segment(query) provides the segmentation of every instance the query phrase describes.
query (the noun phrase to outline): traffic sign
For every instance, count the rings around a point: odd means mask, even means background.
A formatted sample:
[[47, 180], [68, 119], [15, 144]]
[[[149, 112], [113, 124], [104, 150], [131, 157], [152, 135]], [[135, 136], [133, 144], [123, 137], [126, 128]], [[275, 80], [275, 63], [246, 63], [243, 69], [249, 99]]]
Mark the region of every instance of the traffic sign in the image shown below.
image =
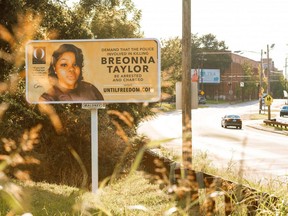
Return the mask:
[[273, 100], [273, 99], [271, 95], [267, 95], [264, 100], [265, 101], [265, 105], [270, 106], [272, 104]]

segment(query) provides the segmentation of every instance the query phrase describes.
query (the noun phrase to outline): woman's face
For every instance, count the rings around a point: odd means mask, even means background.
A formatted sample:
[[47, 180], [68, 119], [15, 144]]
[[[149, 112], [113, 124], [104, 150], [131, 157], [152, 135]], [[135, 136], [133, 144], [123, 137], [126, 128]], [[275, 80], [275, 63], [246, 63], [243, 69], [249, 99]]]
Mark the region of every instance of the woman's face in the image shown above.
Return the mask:
[[57, 75], [58, 79], [58, 82], [60, 86], [65, 88], [68, 89], [73, 89], [77, 87], [77, 83], [80, 73], [80, 68], [77, 64], [76, 66], [76, 58], [74, 53], [72, 52], [66, 52], [62, 54], [56, 63], [55, 67], [55, 71]]

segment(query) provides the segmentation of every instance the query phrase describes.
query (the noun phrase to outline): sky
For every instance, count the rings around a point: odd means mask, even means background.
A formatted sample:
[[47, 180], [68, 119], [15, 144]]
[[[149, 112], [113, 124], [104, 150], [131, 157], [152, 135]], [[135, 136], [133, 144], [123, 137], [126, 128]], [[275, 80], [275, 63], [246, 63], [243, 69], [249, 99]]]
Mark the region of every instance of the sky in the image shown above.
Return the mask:
[[[221, 41], [225, 41], [225, 43], [232, 52], [237, 51], [243, 51], [242, 55], [255, 60], [260, 61], [261, 57], [261, 50], [267, 53], [267, 46], [275, 45], [273, 49], [269, 49], [269, 57], [273, 59], [275, 66], [280, 70], [285, 71], [285, 58], [288, 57], [288, 0], [191, 0], [191, 28], [192, 34], [196, 34], [200, 36], [211, 33], [216, 36], [217, 40]], [[177, 36], [182, 38], [182, 0], [132, 0], [136, 8], [142, 10], [141, 29], [144, 33], [145, 38], [156, 38], [160, 40], [173, 38]], [[263, 58], [267, 58], [267, 54], [263, 54]]]
[[[288, 0], [191, 0], [191, 33], [200, 36], [207, 34], [211, 34], [215, 35], [218, 41], [224, 41], [229, 50], [233, 51], [242, 51], [242, 55], [260, 62], [262, 49], [264, 53], [262, 58], [267, 58], [267, 46], [275, 45], [273, 49], [269, 49], [269, 57], [273, 59], [276, 68], [285, 71], [285, 58], [288, 57]], [[136, 8], [142, 10], [142, 18], [140, 24], [145, 38], [169, 39], [176, 37], [182, 37], [182, 0], [132, 0]], [[68, 0], [71, 4], [79, 0]]]

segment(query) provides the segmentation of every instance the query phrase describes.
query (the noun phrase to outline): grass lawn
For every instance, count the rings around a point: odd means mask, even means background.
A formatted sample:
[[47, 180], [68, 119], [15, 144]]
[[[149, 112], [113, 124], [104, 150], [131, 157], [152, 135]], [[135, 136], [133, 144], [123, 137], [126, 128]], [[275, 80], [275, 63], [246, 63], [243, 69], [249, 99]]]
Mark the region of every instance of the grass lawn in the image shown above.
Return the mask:
[[[99, 209], [107, 215], [163, 215], [163, 213], [176, 206], [176, 203], [169, 195], [159, 188], [159, 185], [151, 184], [144, 176], [143, 172], [137, 172], [129, 177], [125, 177], [114, 183], [99, 189], [95, 194], [90, 192], [81, 190], [77, 188], [60, 185], [44, 183], [31, 183], [22, 185], [23, 191], [23, 197], [18, 197], [20, 202], [24, 202], [18, 213], [23, 214], [24, 212], [28, 212], [35, 216], [42, 216], [47, 215], [51, 216], [56, 215], [66, 216], [75, 215], [101, 215]], [[6, 204], [1, 198], [0, 200], [0, 215], [6, 215], [9, 210]], [[22, 207], [25, 211], [20, 211]]]

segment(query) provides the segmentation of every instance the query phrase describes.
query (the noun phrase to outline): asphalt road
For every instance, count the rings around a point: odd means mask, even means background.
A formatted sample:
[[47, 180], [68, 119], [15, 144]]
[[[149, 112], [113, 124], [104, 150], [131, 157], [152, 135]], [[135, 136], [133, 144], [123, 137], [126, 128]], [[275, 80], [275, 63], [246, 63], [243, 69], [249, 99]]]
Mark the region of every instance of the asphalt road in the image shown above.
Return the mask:
[[[192, 148], [193, 154], [201, 152], [206, 152], [213, 165], [223, 169], [233, 169], [241, 171], [244, 178], [252, 178], [258, 181], [273, 178], [278, 178], [286, 182], [288, 171], [288, 140], [287, 136], [259, 129], [258, 127], [264, 120], [249, 120], [249, 116], [258, 112], [259, 105], [257, 101], [252, 101], [244, 103], [231, 105], [229, 104], [213, 105], [203, 108], [192, 110]], [[154, 140], [159, 140], [167, 138], [175, 138], [171, 142], [161, 144], [174, 154], [181, 155], [182, 151], [182, 114], [180, 110], [172, 112], [164, 113], [149, 121], [143, 122], [138, 129], [138, 134], [144, 134]], [[229, 113], [234, 114], [240, 114], [243, 118], [243, 127], [241, 130], [233, 128], [226, 129], [221, 127], [221, 117]], [[284, 100], [274, 100], [271, 109], [277, 120], [288, 121], [288, 118], [279, 118], [279, 109], [284, 104]]]

